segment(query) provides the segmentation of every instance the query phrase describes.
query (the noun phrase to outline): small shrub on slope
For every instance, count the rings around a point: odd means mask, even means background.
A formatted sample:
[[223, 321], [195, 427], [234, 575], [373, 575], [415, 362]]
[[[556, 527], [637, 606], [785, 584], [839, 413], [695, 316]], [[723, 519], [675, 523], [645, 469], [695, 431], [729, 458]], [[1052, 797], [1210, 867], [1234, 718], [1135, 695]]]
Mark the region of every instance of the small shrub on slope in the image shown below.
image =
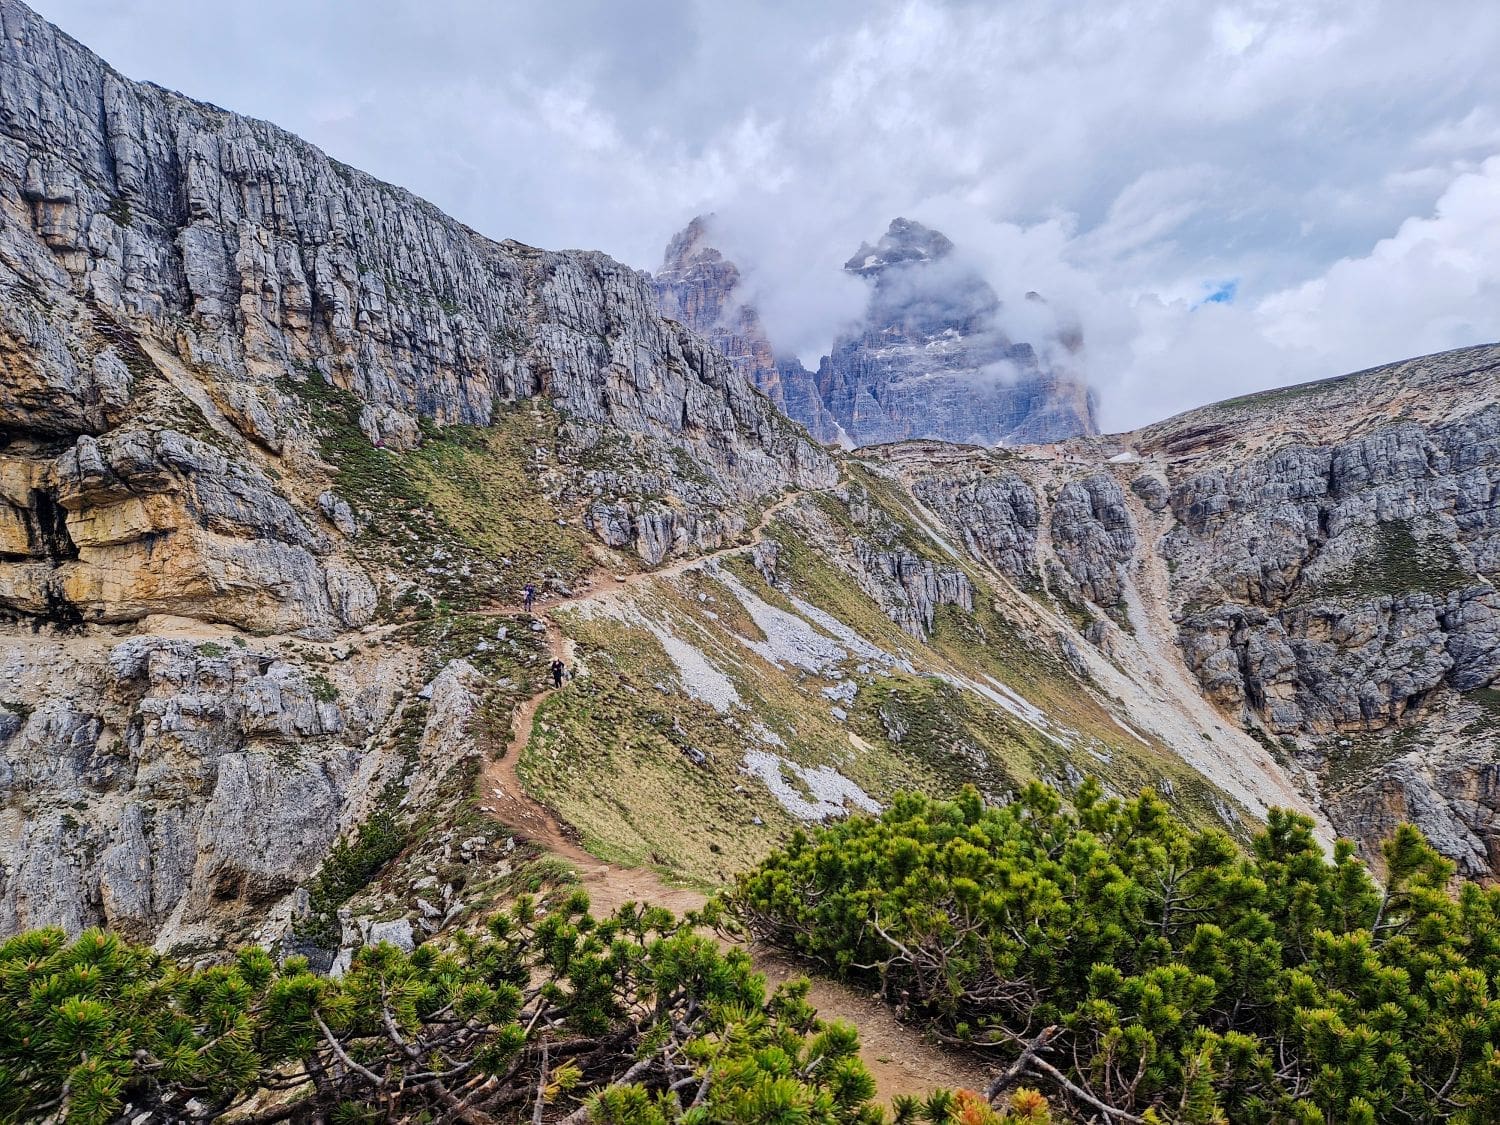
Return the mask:
[[1057, 1095], [1082, 1119], [1191, 1122], [1492, 1122], [1500, 1120], [1500, 893], [1469, 884], [1450, 894], [1451, 867], [1410, 825], [1400, 828], [1384, 847], [1389, 880], [1379, 887], [1343, 841], [1329, 860], [1301, 816], [1275, 810], [1246, 857], [1222, 831], [1188, 831], [1151, 792], [1129, 801], [1108, 799], [1089, 781], [1066, 810], [1057, 792], [1036, 783], [1005, 807], [986, 807], [973, 789], [951, 802], [903, 795], [880, 818], [854, 818], [794, 840], [740, 880], [728, 907], [757, 935], [797, 950], [842, 975], [876, 985], [888, 1000], [948, 1035], [990, 1048], [1021, 1077]]

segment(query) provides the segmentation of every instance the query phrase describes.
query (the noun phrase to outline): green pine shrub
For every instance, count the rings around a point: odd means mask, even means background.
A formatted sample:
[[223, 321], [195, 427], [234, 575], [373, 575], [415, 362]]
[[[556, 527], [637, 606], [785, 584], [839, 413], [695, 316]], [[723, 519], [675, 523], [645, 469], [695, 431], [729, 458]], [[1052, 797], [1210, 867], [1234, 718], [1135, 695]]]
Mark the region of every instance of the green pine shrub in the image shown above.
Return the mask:
[[951, 802], [903, 795], [879, 818], [858, 817], [802, 834], [739, 880], [726, 905], [754, 935], [798, 951], [839, 976], [877, 987], [887, 1000], [946, 1036], [975, 1044], [1085, 1120], [1201, 1122], [1492, 1122], [1500, 1120], [1500, 891], [1469, 884], [1451, 892], [1453, 869], [1412, 826], [1402, 826], [1383, 847], [1387, 881], [1379, 886], [1344, 840], [1326, 857], [1304, 817], [1274, 810], [1246, 856], [1223, 831], [1189, 831], [1150, 791], [1129, 802], [1107, 798], [1092, 780], [1081, 786], [1070, 810], [1049, 787], [1033, 783], [1005, 807], [986, 806], [972, 788]]
[[[665, 910], [627, 905], [602, 920], [589, 913], [587, 896], [577, 891], [553, 911], [541, 912], [527, 896], [448, 950], [425, 944], [408, 955], [389, 945], [364, 948], [340, 980], [314, 975], [300, 957], [278, 966], [262, 949], [245, 950], [230, 964], [195, 971], [96, 929], [70, 942], [56, 929], [24, 934], [0, 946], [0, 1121], [50, 1119], [85, 1125], [123, 1119], [211, 1120], [259, 1096], [248, 1119], [308, 1121], [420, 1120], [590, 1122], [623, 1125], [709, 1124], [870, 1125], [885, 1121], [853, 1027], [818, 1020], [804, 979], [769, 992], [743, 951], [730, 951]], [[937, 1116], [907, 1106], [897, 1120], [938, 1125], [1047, 1124], [1046, 1104], [1021, 1091], [1002, 1114], [964, 1094], [938, 1095]]]

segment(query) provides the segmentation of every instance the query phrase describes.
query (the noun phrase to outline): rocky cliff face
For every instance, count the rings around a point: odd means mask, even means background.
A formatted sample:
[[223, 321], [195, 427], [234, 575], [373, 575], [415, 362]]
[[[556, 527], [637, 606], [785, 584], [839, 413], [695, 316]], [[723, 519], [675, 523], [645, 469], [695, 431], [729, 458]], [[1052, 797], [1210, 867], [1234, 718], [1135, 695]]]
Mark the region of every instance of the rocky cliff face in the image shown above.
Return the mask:
[[1141, 432], [1139, 449], [1167, 465], [1166, 487], [1144, 487], [1164, 532], [1157, 544], [1174, 577], [1175, 609], [1183, 656], [1212, 701], [1297, 748], [1323, 776], [1330, 807], [1361, 835], [1382, 831], [1403, 817], [1419, 817], [1468, 873], [1493, 872], [1500, 861], [1500, 836], [1494, 828], [1500, 772], [1489, 693], [1500, 672], [1500, 406], [1500, 350], [1485, 347], [1421, 359], [1325, 383], [1285, 389], [1191, 413]]
[[[1052, 441], [1098, 431], [1088, 390], [1075, 376], [1045, 369], [1031, 344], [1010, 342], [997, 323], [1001, 303], [984, 279], [954, 260], [952, 243], [942, 234], [905, 219], [897, 219], [877, 244], [862, 246], [844, 268], [870, 283], [870, 302], [860, 325], [840, 336], [814, 374], [794, 358], [776, 356], [755, 308], [744, 298], [738, 268], [711, 245], [708, 219], [698, 218], [672, 240], [656, 280], [663, 312], [705, 334], [790, 416], [821, 441], [855, 447], [920, 437], [985, 445]], [[1053, 349], [1063, 355], [1082, 344], [1074, 333]]]
[[[1148, 487], [1150, 505], [1170, 514], [1172, 525], [1160, 547], [1176, 574], [1185, 655], [1212, 698], [1256, 713], [1276, 735], [1378, 729], [1397, 723], [1441, 687], [1464, 693], [1490, 684], [1500, 672], [1494, 579], [1500, 560], [1496, 485], [1500, 478], [1500, 414], [1495, 352], [1474, 349], [1210, 408], [1143, 431], [1142, 450], [1166, 452], [1171, 462], [1191, 468], [1166, 488]], [[1251, 438], [1254, 448], [1235, 450], [1228, 434]]]
[[[264, 644], [239, 645], [140, 635], [110, 644], [77, 639], [37, 639], [0, 648], [9, 693], [34, 695], [34, 706], [11, 699], [0, 707], [8, 866], [0, 883], [0, 927], [6, 932], [48, 924], [75, 930], [103, 922], [134, 937], [149, 939], [168, 929], [176, 941], [211, 941], [226, 929], [261, 927], [307, 873], [316, 870], [341, 827], [347, 805], [361, 805], [360, 791], [389, 772], [392, 763], [359, 747], [377, 720], [384, 718], [403, 671], [395, 661], [364, 653], [328, 677]], [[368, 686], [346, 697], [335, 685], [357, 681]]]
[[813, 376], [796, 357], [777, 356], [757, 310], [744, 293], [739, 268], [711, 244], [710, 216], [699, 216], [671, 240], [654, 280], [662, 315], [685, 324], [711, 342], [742, 373], [789, 417], [802, 423], [815, 438], [826, 443], [838, 439], [837, 423], [824, 407]]
[[870, 300], [862, 325], [839, 338], [818, 368], [817, 387], [827, 409], [856, 446], [918, 437], [984, 445], [1042, 442], [1098, 432], [1089, 393], [1077, 377], [1044, 369], [1032, 344], [1009, 340], [999, 325], [1000, 304], [989, 284], [955, 258], [953, 245], [944, 235], [906, 219], [895, 219], [877, 244], [862, 246], [844, 267], [870, 283]]
[[[658, 314], [651, 279], [596, 253], [553, 253], [484, 238], [406, 192], [342, 165], [282, 130], [125, 78], [15, 0], [0, 0], [0, 618], [0, 929], [107, 922], [139, 936], [192, 945], [290, 918], [336, 837], [354, 839], [372, 814], [408, 819], [473, 766], [482, 742], [468, 726], [481, 697], [502, 716], [538, 658], [501, 616], [472, 620], [454, 652], [454, 611], [512, 597], [526, 580], [557, 589], [580, 578], [592, 550], [615, 570], [712, 548], [743, 533], [752, 513], [785, 487], [823, 487], [837, 476], [831, 460], [695, 332]], [[432, 663], [436, 652], [477, 664], [473, 678]]]
[[914, 494], [970, 554], [1062, 612], [1087, 639], [1117, 662], [1160, 660], [1183, 668], [1204, 700], [1303, 774], [1303, 784], [1341, 830], [1373, 844], [1402, 819], [1415, 819], [1468, 874], [1493, 876], [1500, 861], [1500, 729], [1493, 685], [1500, 676], [1500, 550], [1500, 347], [1464, 350], [1207, 407], [1127, 435], [1021, 450], [1008, 460], [911, 443], [886, 453]]
[[[5, 214], [0, 349], [10, 375], [0, 393], [0, 423], [10, 443], [7, 501], [11, 541], [19, 544], [20, 521], [46, 524], [46, 504], [64, 509], [85, 542], [59, 543], [45, 567], [7, 568], [12, 601], [23, 609], [63, 597], [98, 615], [107, 573], [146, 536], [197, 537], [202, 567], [233, 575], [262, 564], [322, 581], [317, 538], [293, 525], [292, 513], [257, 509], [265, 482], [241, 479], [233, 503], [240, 524], [279, 528], [284, 542], [275, 559], [233, 559], [235, 523], [198, 483], [213, 475], [200, 449], [174, 459], [132, 438], [127, 465], [109, 462], [110, 450], [74, 444], [108, 434], [118, 447], [145, 413], [159, 429], [174, 411], [277, 456], [288, 444], [289, 386], [314, 376], [359, 398], [363, 431], [389, 448], [416, 444], [419, 419], [485, 425], [501, 404], [541, 393], [565, 412], [574, 447], [584, 454], [608, 434], [630, 434], [654, 447], [630, 459], [642, 475], [672, 471], [671, 446], [703, 466], [695, 522], [673, 545], [689, 549], [717, 542], [743, 523], [735, 511], [788, 484], [826, 479], [829, 464], [700, 338], [656, 314], [648, 279], [598, 254], [550, 254], [486, 240], [407, 193], [347, 168], [280, 130], [126, 80], [16, 2], [0, 7], [0, 206]], [[611, 515], [635, 543], [642, 488], [617, 476], [578, 483], [623, 496]], [[183, 497], [182, 503], [124, 499], [149, 477], [147, 492]], [[307, 587], [308, 623], [324, 612], [330, 596]], [[70, 459], [93, 458], [69, 484]], [[53, 549], [33, 534], [30, 552]]]

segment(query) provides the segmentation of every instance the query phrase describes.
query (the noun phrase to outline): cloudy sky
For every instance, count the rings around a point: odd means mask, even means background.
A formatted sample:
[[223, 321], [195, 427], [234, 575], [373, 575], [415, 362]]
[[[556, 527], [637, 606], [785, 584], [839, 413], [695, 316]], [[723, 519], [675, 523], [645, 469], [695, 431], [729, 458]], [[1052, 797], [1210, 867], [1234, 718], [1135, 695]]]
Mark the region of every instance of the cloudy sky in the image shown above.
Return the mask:
[[786, 0], [502, 0], [30, 0], [37, 9], [128, 73], [286, 126], [342, 159], [422, 194], [483, 232], [545, 246], [600, 248], [640, 268], [655, 268], [667, 238], [696, 212], [715, 211], [721, 240], [747, 270], [776, 344], [814, 361], [863, 298], [838, 265], [897, 214], [942, 228], [988, 275], [1016, 317], [1008, 327], [1019, 338], [1046, 330], [1021, 295], [1033, 288], [1083, 323], [1086, 365], [1110, 429], [1132, 426], [1214, 398], [1500, 337], [1500, 5], [1488, 0], [1209, 3], [1025, 0], [889, 3]]

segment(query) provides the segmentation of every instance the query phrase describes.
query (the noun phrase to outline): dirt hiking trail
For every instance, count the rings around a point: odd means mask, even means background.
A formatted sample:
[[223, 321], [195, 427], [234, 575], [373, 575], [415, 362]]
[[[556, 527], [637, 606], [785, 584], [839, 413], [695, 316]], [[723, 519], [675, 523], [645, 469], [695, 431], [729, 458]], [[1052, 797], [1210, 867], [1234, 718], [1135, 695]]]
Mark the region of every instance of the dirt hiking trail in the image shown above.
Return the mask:
[[[682, 913], [702, 907], [707, 897], [696, 889], [671, 885], [650, 868], [630, 868], [604, 862], [581, 847], [577, 832], [525, 791], [517, 772], [519, 758], [530, 740], [538, 708], [553, 689], [549, 682], [541, 691], [518, 704], [512, 716], [510, 741], [503, 756], [485, 763], [479, 781], [479, 806], [499, 823], [577, 868], [594, 910], [607, 914], [627, 902], [644, 902]], [[860, 1033], [862, 1058], [875, 1080], [879, 1100], [887, 1101], [896, 1094], [922, 1094], [935, 1087], [983, 1089], [988, 1077], [975, 1059], [934, 1043], [901, 1022], [879, 998], [842, 984], [814, 977], [809, 998], [823, 1019], [855, 1023]], [[556, 609], [613, 598], [629, 587], [671, 578], [720, 558], [754, 549], [775, 517], [805, 493], [793, 490], [766, 509], [745, 542], [673, 563], [653, 571], [597, 577], [587, 592], [553, 599], [533, 615], [544, 627], [546, 663], [559, 659], [571, 666], [572, 644], [549, 614]], [[788, 954], [755, 942], [744, 946], [772, 986], [806, 974], [808, 970]]]

